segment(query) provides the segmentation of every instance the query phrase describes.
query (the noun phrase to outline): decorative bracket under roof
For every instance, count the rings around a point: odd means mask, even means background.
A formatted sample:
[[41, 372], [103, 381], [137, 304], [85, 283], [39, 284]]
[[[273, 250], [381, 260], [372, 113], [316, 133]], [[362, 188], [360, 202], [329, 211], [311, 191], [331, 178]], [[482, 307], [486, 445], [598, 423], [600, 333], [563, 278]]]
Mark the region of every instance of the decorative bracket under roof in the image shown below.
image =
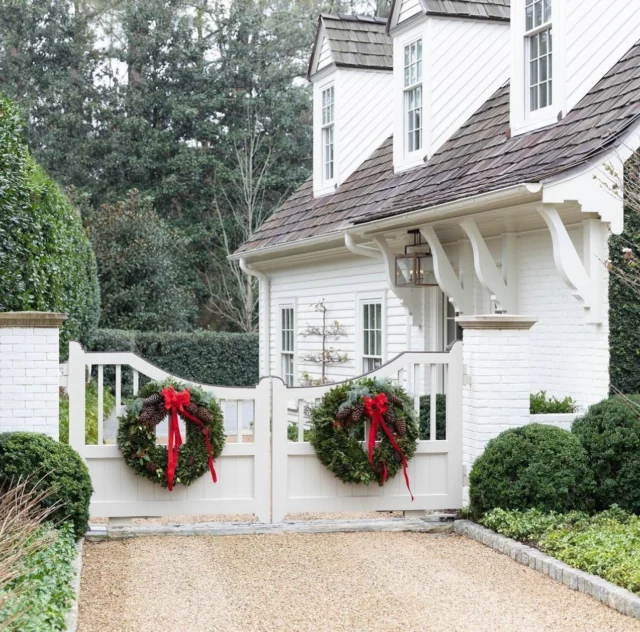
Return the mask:
[[419, 230], [429, 245], [433, 259], [434, 274], [440, 288], [453, 304], [457, 313], [469, 315], [473, 313], [473, 306], [472, 281], [467, 277], [470, 282], [460, 281], [451, 264], [432, 226], [421, 226]]
[[551, 234], [554, 260], [557, 269], [560, 275], [586, 310], [587, 323], [598, 324], [602, 323], [602, 305], [606, 280], [606, 226], [602, 221], [590, 219], [583, 222], [584, 233], [584, 250], [582, 260], [555, 206], [546, 204], [538, 206], [537, 210], [547, 225]]
[[500, 310], [509, 313], [517, 313], [516, 285], [515, 283], [506, 283], [501, 272], [498, 268], [474, 220], [470, 218], [465, 218], [459, 222], [460, 226], [467, 235], [472, 246], [475, 269], [478, 279], [489, 292]]

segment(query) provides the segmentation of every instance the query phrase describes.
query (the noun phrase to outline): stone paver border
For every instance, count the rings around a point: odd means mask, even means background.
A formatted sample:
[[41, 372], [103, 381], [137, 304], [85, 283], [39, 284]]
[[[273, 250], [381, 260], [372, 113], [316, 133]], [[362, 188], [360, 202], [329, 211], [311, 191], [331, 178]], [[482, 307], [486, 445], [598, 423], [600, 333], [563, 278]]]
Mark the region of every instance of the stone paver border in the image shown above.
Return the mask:
[[72, 587], [74, 590], [74, 599], [65, 619], [65, 623], [67, 632], [76, 632], [78, 621], [78, 610], [80, 593], [80, 589], [82, 566], [82, 553], [84, 540], [80, 539], [76, 545], [76, 557], [72, 564], [74, 572], [74, 577], [71, 583]]
[[588, 595], [623, 614], [640, 619], [640, 597], [599, 577], [574, 568], [532, 547], [508, 538], [469, 520], [457, 520], [454, 525], [455, 533], [465, 536], [508, 556], [518, 563], [542, 573], [572, 589]]
[[368, 532], [402, 532], [453, 533], [453, 522], [435, 522], [416, 518], [414, 519], [325, 520], [298, 522], [286, 522], [275, 524], [245, 522], [241, 523], [203, 523], [164, 525], [91, 525], [86, 534], [86, 539], [90, 541], [119, 538], [126, 538], [146, 536], [194, 536], [198, 535], [217, 536], [294, 533], [302, 534]]

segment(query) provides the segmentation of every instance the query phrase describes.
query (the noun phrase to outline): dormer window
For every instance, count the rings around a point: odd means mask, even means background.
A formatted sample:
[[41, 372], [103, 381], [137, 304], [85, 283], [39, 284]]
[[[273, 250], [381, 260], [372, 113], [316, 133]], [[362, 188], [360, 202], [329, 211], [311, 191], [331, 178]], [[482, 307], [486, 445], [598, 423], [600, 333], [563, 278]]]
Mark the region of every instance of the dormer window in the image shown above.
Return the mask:
[[323, 167], [323, 181], [328, 182], [334, 179], [334, 85], [322, 90], [322, 145]]
[[552, 50], [552, 21], [551, 0], [526, 0], [525, 13], [525, 41], [527, 61], [527, 84], [528, 112], [535, 112], [543, 109], [552, 105], [552, 81], [553, 77]]
[[404, 88], [406, 153], [410, 154], [422, 149], [422, 40], [418, 39], [404, 47]]

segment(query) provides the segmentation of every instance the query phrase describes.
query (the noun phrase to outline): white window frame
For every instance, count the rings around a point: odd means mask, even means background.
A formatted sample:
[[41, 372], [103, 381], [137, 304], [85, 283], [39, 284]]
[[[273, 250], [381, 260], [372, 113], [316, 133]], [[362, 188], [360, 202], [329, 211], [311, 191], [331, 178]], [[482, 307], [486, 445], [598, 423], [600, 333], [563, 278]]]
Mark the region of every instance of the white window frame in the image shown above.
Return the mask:
[[[402, 48], [402, 74], [403, 96], [403, 145], [405, 158], [409, 159], [423, 153], [424, 143], [424, 86], [423, 82], [424, 70], [424, 45], [422, 35], [404, 44]], [[417, 147], [411, 148], [409, 134], [415, 134], [415, 129], [410, 132], [409, 127], [410, 120], [418, 108], [420, 117], [419, 138], [419, 143]], [[420, 94], [420, 105], [410, 109], [411, 95]], [[415, 62], [411, 57], [411, 50], [415, 46]], [[415, 78], [412, 82], [412, 70], [415, 66]], [[409, 63], [407, 66], [407, 50], [409, 50]], [[420, 55], [418, 59], [418, 50]]]
[[[527, 117], [544, 118], [550, 116], [554, 106], [553, 49], [553, 6], [559, 0], [525, 0], [525, 12], [524, 16], [525, 24], [524, 41], [525, 51], [525, 104]], [[547, 97], [548, 101], [547, 105], [540, 107], [533, 107], [531, 96], [533, 86], [532, 63], [534, 56], [533, 51], [535, 43], [537, 50], [535, 58], [537, 69], [537, 81], [534, 86], [538, 89], [544, 84], [548, 84]], [[547, 33], [547, 50], [545, 55], [540, 54], [542, 34]], [[541, 66], [539, 62], [544, 58], [547, 74], [546, 81], [541, 81]], [[539, 6], [541, 14], [541, 22], [536, 25], [536, 11]], [[530, 7], [531, 8], [532, 24], [529, 28], [526, 22]], [[545, 19], [545, 7], [549, 7], [548, 19]], [[538, 92], [537, 99], [541, 97]]]
[[[356, 371], [357, 375], [367, 373], [374, 369], [365, 370], [365, 360], [370, 357], [374, 357], [379, 358], [380, 366], [384, 364], [387, 360], [387, 321], [386, 292], [377, 292], [375, 293], [358, 293], [356, 296], [356, 338], [357, 360]], [[372, 356], [365, 355], [365, 339], [364, 306], [378, 304], [381, 306], [380, 312], [381, 318], [381, 344], [380, 355]]]
[[[278, 374], [287, 386], [296, 386], [298, 365], [297, 360], [297, 344], [298, 340], [297, 329], [297, 312], [295, 300], [278, 302], [276, 316], [278, 320], [277, 334], [278, 364]], [[291, 310], [292, 316], [291, 329], [293, 336], [291, 341], [293, 345], [292, 349], [285, 349], [285, 330], [283, 318], [284, 310]], [[285, 361], [290, 361], [292, 370], [290, 383], [287, 379], [287, 375], [285, 369]]]
[[[320, 121], [321, 125], [320, 129], [321, 137], [321, 157], [322, 181], [324, 185], [335, 181], [336, 174], [335, 153], [335, 84], [331, 83], [321, 89]], [[328, 160], [328, 151], [330, 147], [330, 160]], [[328, 165], [330, 165], [330, 173], [328, 173]], [[325, 101], [325, 95], [327, 95], [327, 101]]]
[[[552, 66], [552, 102], [549, 106], [533, 111], [529, 109], [529, 73], [528, 36], [539, 29], [526, 30], [526, 12], [527, 0], [511, 0], [511, 10], [512, 17], [511, 24], [512, 52], [512, 65], [510, 94], [511, 104], [510, 121], [511, 135], [515, 136], [555, 124], [566, 113], [565, 56], [565, 0], [552, 0], [552, 12], [551, 19], [553, 43]], [[540, 27], [543, 31], [549, 23]]]
[[[462, 340], [462, 332], [460, 327], [455, 320], [457, 316], [454, 305], [442, 291], [443, 306], [442, 307], [442, 322], [443, 330], [442, 334], [443, 346], [443, 350], [447, 350], [454, 341]], [[450, 323], [453, 323], [455, 339], [449, 339], [449, 327]]]

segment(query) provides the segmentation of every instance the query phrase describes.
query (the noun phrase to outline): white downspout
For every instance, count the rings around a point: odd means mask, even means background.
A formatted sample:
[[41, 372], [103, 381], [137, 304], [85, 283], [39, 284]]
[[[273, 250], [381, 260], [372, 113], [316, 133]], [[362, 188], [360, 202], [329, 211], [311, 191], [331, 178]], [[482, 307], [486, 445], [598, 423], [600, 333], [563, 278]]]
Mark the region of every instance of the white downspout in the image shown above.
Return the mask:
[[249, 266], [244, 258], [239, 258], [239, 267], [245, 274], [258, 278], [260, 282], [259, 321], [260, 321], [259, 334], [263, 349], [261, 373], [260, 377], [269, 376], [270, 372], [270, 281], [267, 275]]

